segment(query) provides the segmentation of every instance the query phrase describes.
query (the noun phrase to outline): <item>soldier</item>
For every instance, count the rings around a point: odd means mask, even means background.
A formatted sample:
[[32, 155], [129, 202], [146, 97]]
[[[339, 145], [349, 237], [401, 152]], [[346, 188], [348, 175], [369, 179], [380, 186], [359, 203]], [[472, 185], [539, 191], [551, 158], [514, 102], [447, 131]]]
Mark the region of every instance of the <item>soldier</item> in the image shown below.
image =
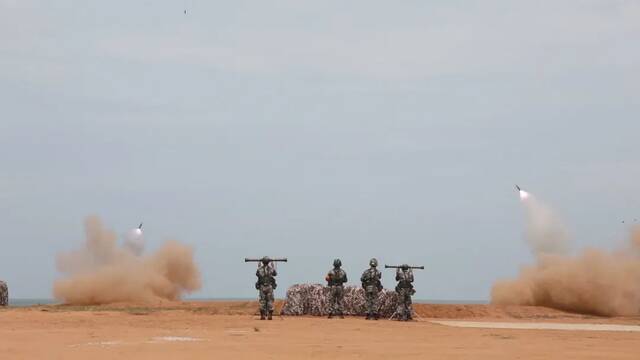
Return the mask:
[[412, 319], [411, 297], [415, 292], [412, 283], [414, 279], [412, 270], [406, 263], [396, 270], [396, 280], [398, 283], [395, 289], [398, 295], [398, 306], [396, 313], [402, 321], [407, 321]]
[[273, 306], [274, 299], [273, 290], [277, 287], [275, 279], [277, 273], [269, 257], [263, 257], [259, 266], [256, 272], [256, 275], [258, 279], [255, 286], [259, 293], [260, 310], [261, 320], [265, 320], [265, 316], [268, 316], [268, 320], [272, 320], [274, 305]]
[[378, 294], [382, 289], [381, 278], [382, 274], [377, 268], [378, 263], [377, 259], [373, 258], [369, 261], [370, 269], [365, 270], [361, 277], [362, 286], [365, 291], [366, 307], [366, 319], [368, 320], [372, 318], [378, 320], [379, 316], [378, 312], [379, 308], [378, 301]]
[[325, 278], [329, 288], [329, 313], [328, 318], [332, 318], [336, 314], [340, 316], [340, 318], [344, 318], [343, 311], [344, 286], [343, 285], [347, 280], [347, 274], [341, 267], [341, 260], [336, 258], [333, 262], [333, 269], [329, 271]]

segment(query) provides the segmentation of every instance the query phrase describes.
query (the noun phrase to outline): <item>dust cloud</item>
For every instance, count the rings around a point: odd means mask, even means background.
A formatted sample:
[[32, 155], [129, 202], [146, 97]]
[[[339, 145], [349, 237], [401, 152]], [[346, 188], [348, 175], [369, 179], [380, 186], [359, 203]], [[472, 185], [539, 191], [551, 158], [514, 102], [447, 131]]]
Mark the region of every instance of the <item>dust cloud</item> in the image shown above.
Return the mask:
[[147, 256], [137, 256], [124, 246], [118, 246], [117, 237], [113, 231], [105, 229], [98, 217], [92, 216], [85, 220], [86, 239], [82, 248], [71, 252], [58, 254], [56, 261], [57, 269], [65, 276], [55, 282], [53, 290], [55, 298], [67, 304], [82, 305], [92, 305], [122, 302], [147, 302], [163, 300], [177, 300], [182, 295], [199, 289], [201, 285], [200, 275], [194, 261], [192, 249], [175, 241], [168, 241], [156, 252]]
[[535, 264], [523, 267], [517, 279], [497, 281], [491, 290], [491, 301], [495, 304], [508, 304], [544, 306], [572, 312], [607, 316], [640, 315], [640, 227], [632, 228], [628, 243], [620, 249], [613, 251], [608, 251], [597, 249], [586, 249], [576, 255], [568, 255], [569, 246], [567, 233], [562, 224], [546, 205], [531, 197], [523, 202], [527, 215], [527, 240], [536, 257]]

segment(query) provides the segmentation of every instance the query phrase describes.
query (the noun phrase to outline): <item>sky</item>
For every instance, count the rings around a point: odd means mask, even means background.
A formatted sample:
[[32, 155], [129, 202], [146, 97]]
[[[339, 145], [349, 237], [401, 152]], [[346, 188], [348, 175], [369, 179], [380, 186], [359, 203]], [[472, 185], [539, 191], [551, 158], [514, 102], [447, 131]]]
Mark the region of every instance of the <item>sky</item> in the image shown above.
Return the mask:
[[[386, 264], [425, 265], [425, 271], [415, 271], [417, 299], [487, 300], [494, 280], [513, 276], [533, 258], [525, 244], [523, 211], [514, 187], [516, 183], [551, 204], [570, 230], [575, 252], [589, 246], [611, 249], [623, 241], [634, 218], [640, 219], [640, 148], [640, 2], [628, 0], [480, 1], [203, 1], [59, 1], [0, 0], [0, 279], [7, 281], [13, 298], [50, 298], [56, 277], [55, 254], [78, 247], [83, 241], [83, 218], [98, 214], [106, 225], [121, 235], [144, 220], [149, 252], [171, 238], [193, 246], [204, 284], [194, 297], [254, 297], [255, 265], [243, 263], [244, 256], [287, 256], [290, 262], [279, 265], [277, 297], [294, 283], [322, 282], [335, 257], [341, 258], [352, 285], [357, 283], [371, 256]], [[383, 271], [384, 287], [394, 287], [392, 270]]]

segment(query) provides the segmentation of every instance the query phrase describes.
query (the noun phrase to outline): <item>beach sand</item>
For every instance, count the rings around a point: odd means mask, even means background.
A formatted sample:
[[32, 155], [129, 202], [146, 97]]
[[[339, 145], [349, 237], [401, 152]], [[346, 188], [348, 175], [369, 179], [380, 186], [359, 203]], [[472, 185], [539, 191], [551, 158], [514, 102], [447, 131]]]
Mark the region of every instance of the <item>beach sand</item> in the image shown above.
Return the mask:
[[[106, 306], [40, 306], [0, 310], [0, 359], [257, 359], [425, 359], [638, 359], [640, 355], [640, 331], [606, 331], [608, 325], [622, 325], [633, 329], [640, 324], [640, 317], [607, 318], [574, 314], [538, 307], [475, 305], [442, 305], [414, 304], [420, 319], [410, 322], [387, 321], [366, 321], [362, 318], [328, 319], [316, 317], [275, 317], [273, 321], [260, 321], [256, 315], [257, 303], [249, 301], [228, 302], [182, 302], [151, 304], [118, 304]], [[431, 322], [444, 320], [467, 321], [450, 324]], [[508, 323], [524, 328], [510, 330]], [[542, 324], [544, 329], [534, 329], [536, 324]], [[578, 326], [568, 326], [564, 324], [582, 324]], [[544, 324], [561, 324], [552, 327]], [[500, 328], [490, 328], [497, 323]]]

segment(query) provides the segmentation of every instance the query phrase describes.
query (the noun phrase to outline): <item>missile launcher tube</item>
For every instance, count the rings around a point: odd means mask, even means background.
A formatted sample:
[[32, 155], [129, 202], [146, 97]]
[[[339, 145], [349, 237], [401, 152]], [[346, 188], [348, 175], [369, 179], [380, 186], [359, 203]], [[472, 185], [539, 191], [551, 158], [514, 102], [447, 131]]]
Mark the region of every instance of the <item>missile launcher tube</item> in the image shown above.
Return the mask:
[[[419, 269], [424, 270], [424, 266], [408, 266], [408, 268], [413, 269]], [[385, 265], [385, 268], [396, 268], [394, 269], [402, 268], [402, 266]]]

